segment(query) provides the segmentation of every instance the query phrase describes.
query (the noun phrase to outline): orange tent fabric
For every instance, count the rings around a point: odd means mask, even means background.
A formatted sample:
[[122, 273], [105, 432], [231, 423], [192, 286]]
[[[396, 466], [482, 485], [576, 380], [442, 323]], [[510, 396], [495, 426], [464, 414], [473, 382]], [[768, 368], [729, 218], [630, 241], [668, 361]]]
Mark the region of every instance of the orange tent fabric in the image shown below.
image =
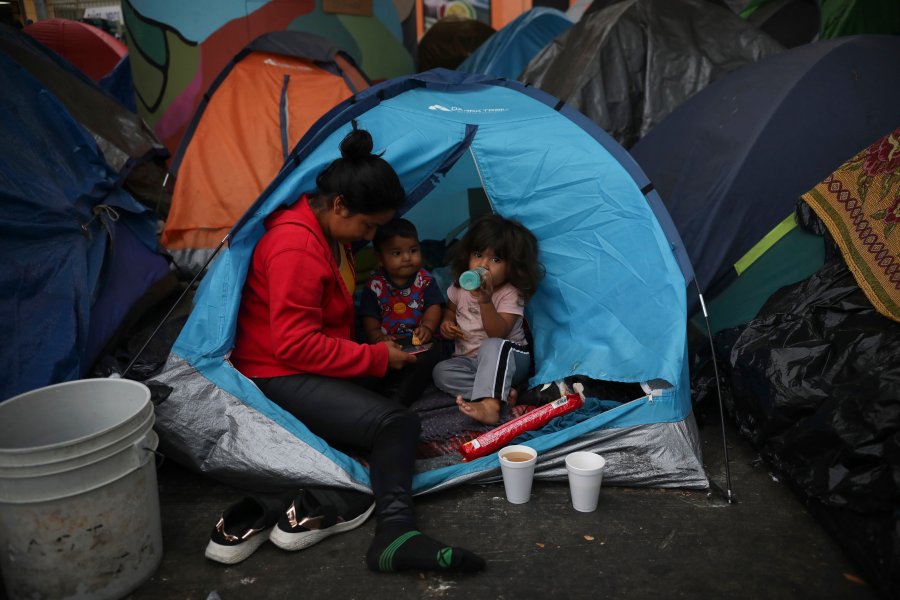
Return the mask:
[[180, 266], [191, 273], [199, 270], [230, 229], [277, 174], [290, 151], [316, 120], [334, 106], [368, 86], [368, 81], [349, 58], [338, 55], [330, 66], [315, 61], [267, 52], [253, 51], [234, 64], [225, 77], [220, 79], [205, 108], [201, 107], [182, 144], [183, 154], [175, 167], [177, 171], [170, 212], [160, 239]]
[[24, 26], [23, 31], [55, 52], [77, 67], [94, 81], [98, 81], [108, 74], [128, 52], [126, 45], [102, 30], [89, 24], [67, 19], [46, 19]]

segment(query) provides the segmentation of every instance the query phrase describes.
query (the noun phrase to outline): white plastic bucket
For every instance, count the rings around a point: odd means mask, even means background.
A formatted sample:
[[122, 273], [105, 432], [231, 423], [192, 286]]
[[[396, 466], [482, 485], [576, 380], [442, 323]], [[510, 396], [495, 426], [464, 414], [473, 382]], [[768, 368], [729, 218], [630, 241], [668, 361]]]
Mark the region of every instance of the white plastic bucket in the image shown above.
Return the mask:
[[125, 379], [85, 379], [41, 388], [0, 402], [0, 562], [5, 588], [10, 599], [121, 598], [138, 587], [156, 571], [162, 557], [162, 539], [154, 453], [158, 440], [152, 429], [154, 417], [149, 388], [141, 383]]

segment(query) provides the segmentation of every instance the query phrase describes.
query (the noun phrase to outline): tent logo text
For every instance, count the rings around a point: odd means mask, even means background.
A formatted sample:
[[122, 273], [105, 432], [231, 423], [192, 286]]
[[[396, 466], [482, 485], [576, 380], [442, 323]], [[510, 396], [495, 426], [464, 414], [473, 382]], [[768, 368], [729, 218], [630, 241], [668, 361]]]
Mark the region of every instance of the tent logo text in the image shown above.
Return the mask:
[[274, 60], [270, 58], [268, 58], [263, 61], [264, 64], [281, 68], [285, 68], [300, 71], [312, 72], [312, 69], [303, 65], [295, 64], [288, 63]]
[[494, 112], [496, 113], [509, 111], [509, 108], [464, 108], [456, 106], [448, 107], [438, 104], [433, 104], [428, 107], [429, 110], [448, 112], [482, 113], [490, 113]]

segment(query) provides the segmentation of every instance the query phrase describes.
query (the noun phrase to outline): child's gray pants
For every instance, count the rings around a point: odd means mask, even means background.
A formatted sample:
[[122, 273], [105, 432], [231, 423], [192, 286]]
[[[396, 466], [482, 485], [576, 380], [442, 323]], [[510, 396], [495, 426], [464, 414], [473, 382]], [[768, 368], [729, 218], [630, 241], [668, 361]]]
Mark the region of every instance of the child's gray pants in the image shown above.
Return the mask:
[[439, 362], [434, 369], [433, 374], [434, 383], [440, 389], [455, 396], [460, 395], [468, 401], [492, 397], [506, 403], [511, 387], [527, 379], [530, 363], [530, 354], [528, 349], [501, 338], [487, 338], [482, 344], [476, 357], [458, 356]]

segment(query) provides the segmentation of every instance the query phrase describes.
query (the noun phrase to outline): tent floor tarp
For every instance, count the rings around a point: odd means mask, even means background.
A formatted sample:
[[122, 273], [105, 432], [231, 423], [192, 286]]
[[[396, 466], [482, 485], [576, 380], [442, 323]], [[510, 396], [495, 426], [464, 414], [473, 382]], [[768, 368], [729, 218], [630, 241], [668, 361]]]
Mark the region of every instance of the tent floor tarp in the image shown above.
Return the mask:
[[[725, 427], [737, 504], [728, 505], [704, 491], [605, 487], [596, 513], [576, 513], [571, 507], [566, 483], [536, 481], [530, 503], [522, 505], [507, 504], [501, 483], [456, 486], [417, 499], [421, 527], [448, 543], [458, 543], [481, 553], [489, 561], [487, 571], [473, 576], [408, 573], [381, 575], [366, 571], [363, 558], [374, 530], [374, 519], [354, 531], [330, 538], [296, 555], [266, 543], [244, 563], [226, 567], [203, 558], [207, 536], [226, 503], [238, 499], [243, 493], [167, 461], [159, 472], [165, 552], [158, 572], [128, 598], [132, 600], [183, 597], [228, 599], [238, 597], [289, 598], [302, 589], [306, 598], [366, 598], [371, 600], [438, 597], [475, 598], [754, 598], [876, 599], [875, 591], [861, 582], [862, 572], [843, 555], [838, 543], [824, 531], [787, 487], [775, 480], [750, 446], [730, 425]], [[723, 449], [716, 415], [707, 415], [701, 434], [707, 473], [720, 484], [724, 479]]]

